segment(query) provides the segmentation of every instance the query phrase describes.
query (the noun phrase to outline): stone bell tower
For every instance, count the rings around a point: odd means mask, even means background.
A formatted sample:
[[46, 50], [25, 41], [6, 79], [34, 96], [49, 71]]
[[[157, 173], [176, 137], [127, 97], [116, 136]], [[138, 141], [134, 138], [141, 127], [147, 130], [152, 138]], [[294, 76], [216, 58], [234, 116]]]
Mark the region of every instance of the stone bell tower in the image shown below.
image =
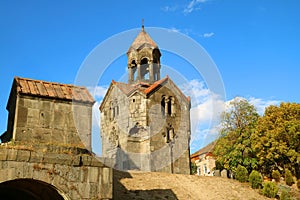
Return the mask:
[[131, 84], [141, 82], [153, 83], [156, 81], [160, 80], [160, 60], [161, 54], [159, 49], [156, 44], [145, 31], [142, 25], [142, 31], [138, 35], [130, 47], [127, 53], [128, 61], [128, 83]]
[[161, 79], [160, 74], [161, 66], [160, 61], [161, 53], [157, 45], [146, 32], [143, 25], [141, 30], [127, 51], [128, 63], [128, 83], [112, 81], [104, 98], [100, 106], [101, 118], [102, 156], [113, 159], [113, 168], [123, 170], [160, 171], [172, 173], [179, 173], [190, 174], [190, 169], [189, 149], [190, 133], [190, 98], [185, 96], [171, 79], [167, 76]]

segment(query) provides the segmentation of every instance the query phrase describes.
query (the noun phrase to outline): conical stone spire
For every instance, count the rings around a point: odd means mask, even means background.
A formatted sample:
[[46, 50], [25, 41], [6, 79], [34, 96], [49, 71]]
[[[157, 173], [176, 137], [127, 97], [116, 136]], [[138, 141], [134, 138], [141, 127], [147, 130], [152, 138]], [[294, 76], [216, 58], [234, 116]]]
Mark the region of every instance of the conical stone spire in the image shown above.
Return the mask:
[[138, 51], [143, 48], [146, 47], [153, 49], [158, 48], [157, 44], [153, 41], [151, 37], [148, 35], [144, 29], [144, 26], [142, 26], [142, 30], [141, 31], [135, 39], [131, 45], [128, 51], [129, 52], [133, 50]]

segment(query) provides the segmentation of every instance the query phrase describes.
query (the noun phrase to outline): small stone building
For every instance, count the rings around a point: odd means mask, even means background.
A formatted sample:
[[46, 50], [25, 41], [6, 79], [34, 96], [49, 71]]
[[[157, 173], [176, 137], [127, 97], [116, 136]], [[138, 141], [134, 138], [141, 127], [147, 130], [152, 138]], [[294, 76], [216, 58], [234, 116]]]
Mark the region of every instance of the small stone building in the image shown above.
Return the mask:
[[112, 169], [99, 162], [97, 158], [91, 152], [91, 140], [92, 108], [94, 100], [86, 88], [70, 85], [15, 77], [13, 83], [7, 106], [8, 114], [8, 122], [7, 131], [1, 135], [0, 156], [0, 187], [1, 199], [69, 199], [112, 199]]
[[57, 144], [65, 144], [76, 147], [91, 149], [91, 125], [92, 107], [94, 103], [93, 97], [91, 96], [86, 88], [71, 85], [55, 83], [15, 77], [7, 105], [7, 109], [9, 113], [7, 130], [5, 134], [1, 136], [2, 143], [12, 140], [16, 142], [44, 143]]
[[190, 174], [190, 168], [189, 150], [190, 134], [190, 98], [185, 96], [168, 76], [161, 79], [160, 74], [161, 67], [160, 62], [161, 53], [157, 45], [145, 31], [143, 26], [142, 29], [131, 45], [127, 53], [128, 61], [128, 83], [118, 82], [112, 81], [104, 98], [100, 106], [101, 116], [101, 125], [102, 151], [103, 157], [113, 158], [115, 163], [113, 167], [123, 170], [162, 171], [164, 172]]

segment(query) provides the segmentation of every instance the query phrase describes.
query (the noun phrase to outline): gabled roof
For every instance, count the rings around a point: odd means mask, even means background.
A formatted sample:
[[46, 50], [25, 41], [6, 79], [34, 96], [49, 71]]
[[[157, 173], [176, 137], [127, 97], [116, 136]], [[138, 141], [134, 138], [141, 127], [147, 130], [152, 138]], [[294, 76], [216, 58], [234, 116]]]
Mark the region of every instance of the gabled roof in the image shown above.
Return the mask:
[[44, 81], [38, 80], [29, 79], [25, 78], [15, 77], [13, 87], [16, 87], [16, 92], [19, 94], [42, 97], [57, 99], [80, 102], [89, 103], [93, 104], [95, 102], [93, 98], [87, 89], [88, 88], [76, 86], [69, 84], [64, 84]]
[[207, 154], [212, 152], [216, 142], [214, 142], [216, 141], [212, 142], [206, 146], [197, 151], [190, 156], [191, 158], [192, 159], [204, 154]]
[[166, 77], [153, 83], [154, 84], [143, 83], [145, 82], [140, 82], [136, 84], [129, 84], [120, 82], [116, 82], [113, 80], [109, 87], [105, 96], [100, 106], [100, 110], [102, 110], [103, 105], [112, 87], [115, 86], [123, 93], [127, 96], [129, 96], [137, 92], [141, 94], [146, 96], [150, 96], [153, 92], [157, 90], [161, 87], [166, 83], [168, 82], [174, 87], [178, 90], [184, 100], [185, 98], [187, 102], [190, 102], [190, 97], [186, 97], [171, 79], [167, 76]]
[[145, 47], [148, 47], [153, 49], [158, 48], [157, 44], [153, 41], [151, 37], [145, 32], [143, 28], [142, 29], [142, 30], [135, 39], [128, 50], [129, 53], [133, 48], [133, 50], [137, 50], [137, 51]]

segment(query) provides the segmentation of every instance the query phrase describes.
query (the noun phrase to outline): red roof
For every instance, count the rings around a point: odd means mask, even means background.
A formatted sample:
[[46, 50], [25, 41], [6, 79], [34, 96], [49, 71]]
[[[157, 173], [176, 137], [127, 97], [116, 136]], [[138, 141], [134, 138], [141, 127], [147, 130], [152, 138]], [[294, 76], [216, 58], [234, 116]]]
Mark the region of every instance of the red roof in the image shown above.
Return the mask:
[[[176, 88], [177, 88], [183, 99], [184, 99], [188, 102], [190, 102], [190, 97], [186, 97], [173, 82], [167, 75], [166, 77], [162, 79], [157, 81], [152, 84], [141, 82], [134, 84], [129, 84], [121, 82], [115, 82], [113, 79], [109, 88], [113, 85], [114, 85], [119, 89], [126, 95], [128, 96], [137, 91], [141, 92], [142, 94], [149, 95], [154, 91], [160, 88], [164, 83], [168, 81]], [[101, 108], [109, 91], [109, 89], [108, 89], [107, 93], [104, 98], [100, 106], [100, 110], [103, 109]]]
[[215, 145], [215, 142], [213, 142], [211, 143], [199, 150], [194, 153], [190, 156], [192, 158], [190, 159], [195, 159], [201, 155], [206, 154], [212, 153], [213, 149]]
[[138, 90], [139, 91], [147, 95], [148, 95], [153, 91], [157, 89], [165, 83], [165, 82], [170, 81], [173, 86], [177, 88], [180, 92], [183, 98], [187, 100], [188, 101], [190, 101], [190, 98], [185, 96], [179, 89], [171, 80], [167, 75], [166, 77], [153, 83], [154, 84], [143, 83], [145, 82], [140, 82], [136, 84], [127, 84], [125, 83], [112, 81], [112, 84], [116, 85], [124, 94], [129, 95]]
[[35, 96], [51, 98], [73, 101], [75, 101], [89, 103], [93, 103], [95, 102], [93, 98], [86, 88], [84, 87], [80, 87], [69, 84], [63, 84], [38, 80], [29, 79], [25, 78], [15, 77], [14, 80], [16, 84], [17, 93], [20, 94]]

